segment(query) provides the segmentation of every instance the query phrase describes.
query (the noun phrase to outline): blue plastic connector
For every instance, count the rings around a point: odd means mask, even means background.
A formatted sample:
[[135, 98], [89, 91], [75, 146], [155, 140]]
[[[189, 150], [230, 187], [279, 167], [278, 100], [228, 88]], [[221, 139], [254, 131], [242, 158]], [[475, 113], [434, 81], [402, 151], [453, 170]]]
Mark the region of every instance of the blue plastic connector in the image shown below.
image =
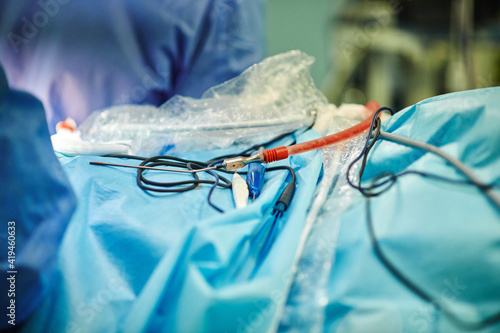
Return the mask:
[[[264, 182], [264, 177], [266, 168], [263, 164], [259, 163], [250, 163], [246, 179], [249, 189], [249, 196], [253, 200], [259, 196], [261, 192]], [[257, 153], [251, 154], [253, 155]]]

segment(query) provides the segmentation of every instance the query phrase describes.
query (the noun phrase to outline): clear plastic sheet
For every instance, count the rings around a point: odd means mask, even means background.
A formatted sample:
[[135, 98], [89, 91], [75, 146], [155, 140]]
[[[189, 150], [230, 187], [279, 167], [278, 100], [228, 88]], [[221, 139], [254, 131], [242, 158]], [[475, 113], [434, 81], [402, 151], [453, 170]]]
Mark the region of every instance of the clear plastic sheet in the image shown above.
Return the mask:
[[[323, 332], [324, 308], [328, 304], [327, 292], [329, 277], [335, 256], [335, 246], [340, 225], [340, 216], [354, 202], [362, 197], [347, 183], [346, 176], [347, 169], [352, 160], [360, 154], [366, 138], [366, 132], [352, 140], [332, 146], [323, 149], [323, 176], [315, 194], [315, 199], [308, 214], [306, 224], [310, 230], [299, 262], [279, 328], [279, 332]], [[343, 118], [342, 112], [338, 112], [329, 129], [328, 134], [334, 133], [356, 124], [358, 120]], [[359, 162], [352, 168], [351, 180], [356, 181], [360, 166]]]
[[317, 112], [328, 105], [327, 100], [315, 86], [309, 72], [314, 59], [298, 50], [270, 57], [251, 67], [237, 77], [206, 91], [200, 100], [176, 95], [160, 107], [131, 105], [118, 106], [93, 113], [79, 128], [85, 141], [100, 142], [118, 140], [133, 140], [132, 153], [150, 155], [159, 153], [220, 148], [226, 148], [232, 145], [247, 146], [263, 142], [277, 135], [309, 125]]

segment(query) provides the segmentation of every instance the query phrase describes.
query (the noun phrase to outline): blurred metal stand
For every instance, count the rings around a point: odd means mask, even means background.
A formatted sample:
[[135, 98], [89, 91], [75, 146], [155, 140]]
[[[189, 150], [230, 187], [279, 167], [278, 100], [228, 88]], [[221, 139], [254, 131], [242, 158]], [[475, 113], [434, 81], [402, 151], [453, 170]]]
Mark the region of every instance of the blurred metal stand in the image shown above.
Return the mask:
[[414, 1], [406, 0], [396, 1], [358, 0], [346, 2], [339, 11], [333, 14], [331, 28], [331, 67], [322, 88], [329, 101], [336, 104], [347, 103], [364, 103], [368, 100], [374, 99], [385, 105], [391, 105], [398, 110], [428, 97], [455, 91], [498, 85], [500, 81], [500, 5], [497, 1], [487, 0], [475, 3], [471, 0], [426, 0]]

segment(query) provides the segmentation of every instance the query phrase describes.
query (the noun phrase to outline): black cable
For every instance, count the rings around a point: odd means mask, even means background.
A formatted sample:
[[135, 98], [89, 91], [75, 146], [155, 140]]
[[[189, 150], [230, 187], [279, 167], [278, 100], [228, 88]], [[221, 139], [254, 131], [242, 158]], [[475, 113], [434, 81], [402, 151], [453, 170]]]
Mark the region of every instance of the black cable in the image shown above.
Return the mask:
[[486, 318], [477, 322], [471, 322], [465, 321], [448, 309], [448, 307], [436, 297], [433, 297], [408, 278], [398, 269], [397, 269], [387, 257], [379, 244], [375, 233], [371, 214], [370, 201], [370, 197], [366, 197], [366, 220], [371, 244], [377, 257], [391, 274], [407, 288], [423, 300], [432, 304], [440, 311], [454, 324], [461, 329], [470, 331], [473, 330], [479, 330], [498, 323], [500, 322], [500, 312]]
[[[192, 173], [194, 179], [192, 180], [173, 182], [155, 182], [144, 177], [144, 169], [138, 169], [137, 176], [137, 183], [140, 188], [151, 191], [167, 193], [171, 192], [180, 193], [192, 190], [201, 184], [214, 184], [216, 181], [208, 180], [200, 180], [197, 173]], [[191, 161], [169, 156], [156, 156], [144, 160], [140, 165], [145, 166], [159, 167], [162, 166], [175, 166], [192, 170], [200, 169], [207, 166], [201, 162]], [[231, 187], [231, 182], [226, 178], [219, 176], [219, 178], [225, 183], [219, 183], [218, 186], [229, 188]], [[178, 187], [187, 184], [192, 184], [187, 187]], [[179, 161], [180, 163], [170, 162], [169, 160]], [[143, 184], [155, 186], [155, 187], [148, 186]]]
[[[197, 173], [191, 173], [192, 179], [174, 182], [164, 182], [154, 181], [146, 177], [144, 169], [137, 169], [137, 184], [142, 190], [147, 191], [163, 193], [181, 193], [193, 190], [202, 184], [208, 184], [218, 186], [224, 188], [231, 188], [232, 184], [230, 180], [220, 175], [214, 175], [222, 181], [214, 180], [206, 180], [200, 179]], [[156, 156], [148, 158], [132, 155], [118, 154], [116, 155], [108, 155], [105, 157], [121, 158], [141, 160], [140, 166], [159, 167], [174, 167], [192, 170], [206, 168], [210, 164], [204, 162], [188, 160], [172, 156]], [[268, 168], [267, 171], [287, 170], [290, 172], [292, 179], [290, 183], [293, 184], [293, 190], [295, 189], [296, 175], [293, 169], [289, 166], [277, 166]], [[283, 212], [287, 209], [290, 204], [293, 195], [289, 185], [288, 191], [286, 187], [278, 201], [283, 200], [282, 196], [287, 196], [284, 200], [286, 206]], [[210, 201], [212, 189], [207, 198], [208, 202], [213, 208], [222, 213], [224, 212]], [[226, 170], [221, 166], [216, 169], [207, 172], [216, 171], [231, 174], [235, 172]], [[247, 172], [239, 172], [239, 174], [247, 174]]]
[[267, 169], [267, 171], [282, 170], [288, 170], [292, 177], [291, 181], [286, 185], [275, 204], [273, 210], [272, 215], [274, 215], [276, 219], [275, 222], [284, 215], [284, 212], [288, 209], [291, 204], [291, 202], [295, 193], [296, 183], [296, 175], [292, 167], [286, 166], [278, 166], [272, 167]]
[[[360, 183], [362, 178], [365, 168], [367, 162], [367, 158], [369, 153], [375, 144], [380, 134], [381, 126], [381, 122], [380, 118], [376, 118], [375, 124], [376, 128], [375, 129], [375, 133], [373, 138], [369, 145], [366, 147], [365, 152], [363, 156], [362, 164], [360, 168], [359, 175]], [[376, 193], [372, 193], [372, 188], [369, 189], [371, 190], [367, 190], [359, 185], [359, 191], [364, 195], [367, 197], [376, 196], [382, 193], [392, 186], [394, 184], [395, 180], [395, 178], [393, 182], [389, 184], [389, 186], [381, 190], [380, 192]]]
[[[163, 182], [153, 181], [147, 178], [144, 173], [147, 170], [141, 169], [137, 169], [137, 183], [140, 188], [147, 191], [166, 193], [180, 193], [189, 191], [195, 189], [201, 184], [215, 184], [215, 181], [199, 179], [198, 173], [191, 173], [193, 179], [189, 180], [173, 182]], [[106, 155], [109, 157], [133, 159], [142, 160], [139, 166], [145, 166], [158, 167], [162, 166], [175, 167], [191, 170], [201, 169], [207, 167], [206, 163], [184, 159], [172, 156], [156, 156], [147, 158], [131, 155]], [[231, 188], [231, 183], [226, 177], [218, 176], [223, 183], [219, 183], [218, 186], [225, 188]]]
[[268, 171], [284, 170], [288, 170], [292, 176], [291, 183], [296, 183], [296, 176], [295, 172], [293, 168], [289, 166], [283, 165], [284, 166], [279, 166], [269, 167], [265, 170]]
[[[216, 179], [214, 180], [201, 180], [196, 173], [191, 173], [193, 179], [189, 180], [174, 182], [160, 182], [151, 180], [145, 177], [145, 169], [137, 169], [137, 183], [139, 187], [145, 191], [159, 192], [164, 193], [180, 193], [192, 190], [203, 184], [209, 184], [213, 185], [209, 192], [207, 199], [210, 206], [222, 213], [223, 211], [211, 202], [210, 198], [215, 187], [231, 188], [232, 184], [228, 179], [221, 176], [214, 171], [229, 173], [233, 173], [226, 171], [221, 165], [217, 169], [206, 171]], [[105, 155], [108, 157], [133, 159], [142, 161], [140, 166], [157, 167], [164, 166], [182, 168], [190, 170], [201, 169], [216, 164], [223, 159], [235, 155], [227, 155], [214, 158], [206, 162], [187, 160], [171, 156], [156, 156], [149, 158], [139, 156], [122, 154]], [[254, 151], [263, 146], [265, 147], [282, 139], [289, 135], [294, 134], [296, 130], [281, 134], [264, 143], [252, 146], [239, 154], [241, 156], [249, 156]], [[266, 169], [270, 171], [286, 169], [290, 171], [292, 175], [292, 183], [295, 183], [296, 178], [294, 170], [289, 167], [284, 166], [282, 167], [274, 167]], [[317, 116], [315, 113], [313, 121], [304, 131], [309, 130], [315, 123]], [[246, 174], [246, 172], [238, 172], [241, 174]], [[289, 190], [284, 192], [290, 194]], [[222, 183], [218, 182], [220, 178]]]
[[[367, 161], [367, 156], [374, 145], [380, 134], [381, 121], [377, 117], [375, 121], [376, 114], [372, 123], [377, 127], [371, 127], [364, 147], [361, 153], [349, 166], [347, 174], [347, 179], [349, 184], [360, 191], [366, 198], [366, 221], [371, 244], [376, 256], [388, 271], [399, 281], [412, 292], [422, 299], [432, 304], [440, 311], [456, 326], [464, 330], [478, 330], [500, 323], [500, 312], [492, 315], [482, 320], [475, 322], [471, 322], [465, 321], [448, 309], [447, 306], [438, 299], [433, 297], [422, 288], [408, 278], [398, 269], [397, 269], [387, 257], [378, 242], [374, 229], [371, 213], [370, 198], [386, 192], [396, 181], [400, 177], [410, 174], [415, 174], [443, 181], [465, 185], [473, 185], [479, 188], [482, 192], [497, 185], [485, 185], [453, 179], [418, 171], [407, 171], [396, 174], [387, 172], [377, 175], [373, 180], [370, 186], [366, 187], [361, 186], [362, 177]], [[363, 157], [362, 163], [359, 174], [359, 185], [352, 184], [349, 178], [349, 172], [352, 166]], [[388, 185], [377, 192], [373, 192], [374, 189], [379, 188], [384, 185]], [[375, 129], [374, 138], [369, 142], [373, 129]], [[379, 182], [379, 180], [388, 177], [385, 181]]]
[[[361, 186], [361, 179], [365, 169], [369, 152], [370, 152], [380, 135], [381, 125], [380, 119], [374, 117], [374, 127], [372, 127], [368, 134], [368, 138], [360, 155], [352, 161], [347, 170], [347, 179], [349, 184], [360, 191], [366, 196], [374, 197], [379, 195], [388, 190], [396, 181], [400, 177], [407, 175], [418, 175], [426, 178], [430, 178], [441, 181], [461, 185], [474, 185], [483, 191], [488, 189], [500, 187], [500, 183], [484, 184], [475, 183], [469, 180], [454, 179], [426, 172], [411, 170], [407, 170], [399, 173], [385, 172], [377, 176], [377, 183], [369, 185], [371, 187], [365, 187]], [[363, 159], [360, 169], [358, 185], [354, 184], [350, 181], [350, 173], [352, 168], [362, 157]], [[384, 186], [387, 185], [384, 189], [379, 192], [372, 192], [373, 189]], [[369, 139], [374, 129], [375, 131], [374, 138], [370, 141]], [[378, 182], [385, 177], [385, 180]]]

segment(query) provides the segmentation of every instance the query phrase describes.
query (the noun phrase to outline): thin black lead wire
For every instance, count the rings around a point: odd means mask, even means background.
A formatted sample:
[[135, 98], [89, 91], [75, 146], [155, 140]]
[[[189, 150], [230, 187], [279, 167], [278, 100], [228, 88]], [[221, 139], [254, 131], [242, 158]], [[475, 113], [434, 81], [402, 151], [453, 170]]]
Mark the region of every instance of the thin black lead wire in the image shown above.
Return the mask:
[[[140, 188], [147, 191], [169, 193], [180, 193], [192, 190], [199, 186], [201, 184], [215, 184], [217, 181], [200, 179], [196, 172], [190, 173], [193, 178], [192, 180], [179, 181], [175, 182], [159, 182], [148, 179], [145, 175], [146, 170], [138, 169], [137, 176], [137, 183]], [[156, 167], [165, 166], [183, 168], [190, 170], [204, 169], [208, 166], [206, 163], [188, 160], [172, 156], [156, 156], [149, 158], [131, 155], [108, 155], [105, 157], [121, 158], [141, 160], [140, 166], [147, 166]], [[231, 183], [227, 178], [219, 176], [219, 177], [222, 182], [217, 185], [224, 188], [231, 188]]]
[[[463, 185], [473, 185], [484, 191], [488, 189], [500, 187], [500, 183], [484, 184], [477, 184], [471, 181], [462, 179], [454, 179], [445, 177], [427, 172], [412, 170], [407, 170], [399, 173], [385, 172], [382, 174], [377, 176], [377, 183], [366, 187], [361, 186], [362, 178], [366, 165], [368, 155], [375, 143], [379, 139], [381, 128], [381, 122], [379, 118], [376, 118], [377, 114], [376, 113], [373, 120], [374, 125], [370, 130], [368, 134], [367, 139], [361, 153], [351, 162], [347, 170], [347, 180], [351, 187], [354, 187], [364, 194], [366, 193], [370, 196], [377, 196], [388, 190], [396, 181], [400, 177], [407, 175], [418, 175], [426, 178], [430, 178], [454, 184]], [[353, 183], [350, 178], [350, 172], [353, 167], [362, 157], [363, 159], [360, 169], [360, 176], [358, 180], [358, 184]], [[373, 192], [371, 190], [385, 186], [387, 186], [379, 192]], [[375, 131], [375, 133], [370, 141], [373, 131]]]
[[[361, 190], [361, 189], [360, 185], [356, 185], [351, 181], [350, 176], [350, 172], [352, 168], [364, 155], [365, 154], [370, 142], [371, 136], [372, 133], [374, 129], [374, 125], [376, 124], [376, 119], [378, 119], [378, 116], [381, 112], [386, 111], [390, 112], [392, 116], [394, 113], [392, 109], [385, 107], [383, 107], [376, 111], [376, 112], [373, 116], [372, 120], [367, 137], [366, 138], [365, 144], [363, 148], [361, 153], [351, 162], [347, 170], [347, 180], [350, 186], [355, 188], [359, 190]], [[358, 181], [361, 182], [361, 180]]]
[[[231, 188], [232, 184], [230, 180], [213, 171], [217, 171], [230, 174], [234, 173], [221, 168], [205, 171], [213, 176], [216, 180], [206, 180], [200, 179], [196, 172], [189, 173], [194, 179], [174, 182], [161, 182], [148, 179], [145, 175], [146, 170], [142, 169], [138, 169], [136, 179], [137, 184], [142, 190], [147, 191], [163, 193], [181, 193], [193, 190], [202, 184], [208, 184], [212, 186], [207, 197], [207, 201], [210, 206], [222, 214], [224, 211], [214, 204], [211, 200], [212, 193], [216, 187]], [[211, 166], [217, 162], [206, 163], [197, 161], [188, 160], [172, 156], [156, 156], [148, 158], [132, 155], [107, 155], [107, 157], [133, 159], [142, 161], [140, 166], [147, 166], [156, 167], [165, 166], [181, 168], [185, 168], [189, 170], [193, 170], [202, 169]], [[291, 175], [293, 184], [296, 182], [296, 176], [293, 168], [286, 166], [267, 167], [266, 171], [288, 170]], [[246, 172], [239, 172], [239, 174], [246, 174]]]
[[367, 226], [372, 247], [377, 257], [392, 275], [412, 292], [425, 301], [433, 305], [440, 311], [454, 324], [461, 329], [469, 331], [479, 330], [498, 323], [500, 322], [500, 312], [492, 315], [482, 320], [475, 322], [470, 322], [463, 320], [449, 309], [438, 297], [433, 297], [422, 288], [408, 278], [397, 268], [392, 263], [386, 256], [379, 243], [375, 233], [371, 213], [370, 203], [371, 199], [368, 195], [366, 198], [366, 216]]
[[[449, 179], [443, 177], [416, 171], [408, 171], [397, 174], [389, 173], [382, 173], [374, 178], [371, 185], [367, 187], [356, 186], [349, 181], [349, 173], [347, 173], [347, 179], [350, 185], [359, 190], [366, 198], [366, 220], [370, 241], [373, 249], [376, 256], [383, 265], [395, 278], [416, 295], [425, 301], [431, 303], [449, 319], [453, 324], [461, 329], [469, 331], [479, 330], [500, 323], [500, 312], [494, 314], [480, 321], [472, 322], [463, 320], [453, 312], [442, 302], [437, 298], [433, 297], [422, 288], [405, 276], [387, 257], [381, 247], [376, 236], [371, 214], [371, 197], [379, 195], [385, 192], [394, 184], [398, 177], [409, 174], [414, 174], [423, 175], [450, 182], [477, 186], [480, 190], [484, 190], [484, 187], [491, 187], [496, 185], [479, 186], [476, 182], [471, 184], [466, 182]], [[359, 175], [359, 184], [360, 184], [367, 160], [367, 156], [378, 137], [380, 133], [380, 121], [376, 121], [376, 132], [373, 140], [369, 145], [369, 141], [373, 127], [370, 128], [367, 140], [361, 154], [350, 164], [348, 171], [363, 155], [363, 160]], [[378, 192], [371, 192], [376, 188], [389, 183], [390, 184]], [[380, 183], [377, 182], [384, 177], [389, 177], [389, 179]]]

